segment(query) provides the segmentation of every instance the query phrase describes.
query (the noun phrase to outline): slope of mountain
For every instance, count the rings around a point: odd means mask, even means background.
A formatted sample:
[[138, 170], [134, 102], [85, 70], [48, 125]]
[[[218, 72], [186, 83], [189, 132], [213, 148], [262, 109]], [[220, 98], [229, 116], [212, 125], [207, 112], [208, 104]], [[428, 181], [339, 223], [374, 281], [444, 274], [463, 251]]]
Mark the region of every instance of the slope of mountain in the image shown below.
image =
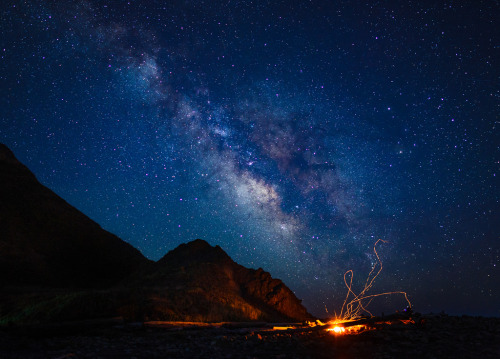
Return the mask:
[[256, 270], [243, 267], [235, 262], [218, 246], [213, 247], [204, 240], [199, 239], [182, 245], [168, 253], [157, 262], [154, 269], [140, 278], [141, 283], [151, 289], [154, 294], [149, 296], [151, 311], [154, 319], [171, 320], [179, 320], [179, 312], [193, 320], [206, 317], [211, 321], [244, 320], [275, 321], [302, 321], [312, 318], [294, 294], [281, 280], [272, 278], [270, 274], [260, 269]]
[[34, 285], [43, 286], [100, 288], [107, 287], [120, 281], [149, 262], [140, 252], [114, 235], [104, 230], [96, 223], [70, 205], [52, 191], [41, 184], [29, 170], [15, 158], [14, 154], [4, 144], [0, 145], [0, 285]]

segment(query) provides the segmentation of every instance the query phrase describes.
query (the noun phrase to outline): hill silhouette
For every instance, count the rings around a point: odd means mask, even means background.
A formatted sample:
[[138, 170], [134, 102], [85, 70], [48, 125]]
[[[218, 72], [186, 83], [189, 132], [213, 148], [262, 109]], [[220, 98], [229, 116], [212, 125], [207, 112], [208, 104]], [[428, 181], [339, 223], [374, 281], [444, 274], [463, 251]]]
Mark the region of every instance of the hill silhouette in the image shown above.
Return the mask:
[[260, 269], [248, 269], [236, 263], [219, 247], [200, 239], [181, 245], [168, 253], [156, 263], [147, 259], [136, 249], [116, 236], [104, 230], [96, 223], [40, 183], [27, 167], [20, 163], [5, 145], [0, 145], [0, 324], [58, 321], [118, 316], [131, 320], [230, 321], [293, 321], [311, 319], [310, 315], [293, 293], [281, 280], [272, 278], [270, 274]]
[[154, 288], [155, 295], [149, 295], [154, 319], [178, 320], [182, 317], [195, 321], [199, 318], [208, 318], [212, 321], [243, 320], [276, 321], [302, 321], [312, 318], [294, 294], [281, 280], [272, 278], [270, 274], [260, 268], [256, 270], [243, 267], [235, 262], [218, 246], [214, 247], [204, 240], [198, 239], [179, 246], [168, 253], [153, 266], [148, 273], [140, 275], [138, 279], [144, 287]]
[[117, 283], [140, 267], [146, 265], [148, 261], [139, 251], [116, 236], [104, 230], [96, 223], [40, 183], [27, 167], [20, 163], [5, 145], [0, 144], [0, 286], [11, 285], [28, 285], [83, 288], [105, 288]]

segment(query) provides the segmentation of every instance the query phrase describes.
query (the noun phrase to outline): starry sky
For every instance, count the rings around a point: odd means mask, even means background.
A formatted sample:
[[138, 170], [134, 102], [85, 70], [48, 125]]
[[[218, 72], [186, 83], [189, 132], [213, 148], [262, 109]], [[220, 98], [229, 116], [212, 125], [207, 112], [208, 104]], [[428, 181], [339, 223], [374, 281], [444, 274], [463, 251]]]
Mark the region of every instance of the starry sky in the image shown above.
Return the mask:
[[[0, 6], [0, 138], [43, 183], [103, 227], [139, 249], [148, 258], [156, 260], [181, 243], [200, 237], [223, 248], [235, 261], [247, 267], [262, 268], [284, 281], [314, 315], [324, 316], [339, 311], [345, 295], [343, 272], [353, 268], [355, 287], [358, 291], [376, 260], [372, 246], [379, 237], [389, 242], [377, 246], [384, 267], [371, 292], [406, 290], [416, 311], [500, 316], [500, 228], [498, 178], [500, 156], [498, 129], [499, 70], [498, 1], [283, 1], [191, 1], [3, 0]], [[375, 315], [405, 308], [404, 298], [396, 295], [377, 299], [371, 305]]]

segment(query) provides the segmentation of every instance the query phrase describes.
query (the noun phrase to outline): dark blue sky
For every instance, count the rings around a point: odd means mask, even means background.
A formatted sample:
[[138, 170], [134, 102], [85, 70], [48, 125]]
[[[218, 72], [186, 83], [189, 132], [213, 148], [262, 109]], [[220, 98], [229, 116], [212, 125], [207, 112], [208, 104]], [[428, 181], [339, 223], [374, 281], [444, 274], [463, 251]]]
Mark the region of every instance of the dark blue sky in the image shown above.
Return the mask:
[[[1, 96], [0, 139], [34, 172], [40, 181], [100, 224], [155, 260], [181, 243], [200, 237], [220, 246], [236, 261], [251, 268], [261, 267], [284, 281], [316, 316], [339, 311], [345, 292], [342, 276], [347, 269], [354, 269], [355, 279], [363, 280], [375, 262], [372, 246], [379, 237], [389, 242], [378, 247], [385, 267], [372, 291], [406, 290], [417, 311], [500, 315], [500, 274], [498, 173], [499, 165], [498, 106], [499, 71], [498, 2], [375, 1], [366, 3], [353, 1], [3, 1], [1, 6]], [[405, 300], [395, 295], [371, 303], [375, 312], [400, 310]]]

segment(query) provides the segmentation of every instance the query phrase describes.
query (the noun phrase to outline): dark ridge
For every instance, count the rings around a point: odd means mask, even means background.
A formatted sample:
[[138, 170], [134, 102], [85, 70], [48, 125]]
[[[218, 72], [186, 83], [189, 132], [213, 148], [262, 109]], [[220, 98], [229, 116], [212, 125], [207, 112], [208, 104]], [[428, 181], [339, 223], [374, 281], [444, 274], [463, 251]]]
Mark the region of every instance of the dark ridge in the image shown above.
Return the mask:
[[173, 250], [168, 252], [167, 254], [158, 261], [158, 264], [179, 265], [187, 265], [193, 263], [220, 262], [227, 262], [229, 261], [234, 263], [231, 259], [220, 246], [211, 246], [207, 241], [200, 239], [196, 239], [196, 240], [186, 243], [181, 244]]
[[44, 285], [62, 287], [91, 287], [100, 288], [109, 286], [118, 282], [149, 262], [139, 251], [114, 235], [104, 230], [96, 223], [40, 183], [27, 167], [18, 161], [10, 149], [0, 144], [0, 285]]
[[[222, 314], [226, 305], [231, 305], [233, 312], [237, 312], [248, 320], [281, 321], [300, 321], [307, 320], [312, 318], [294, 294], [281, 280], [272, 278], [270, 274], [260, 268], [256, 270], [243, 267], [235, 262], [218, 246], [214, 247], [204, 240], [198, 239], [179, 246], [165, 255], [148, 275], [141, 277], [142, 283], [146, 285], [158, 285], [170, 288], [178, 293], [185, 293], [184, 297], [189, 298], [192, 293], [196, 293], [200, 297], [210, 298], [213, 307], [203, 308], [198, 308], [194, 304], [192, 309], [202, 314], [207, 315], [214, 312], [214, 307], [221, 307], [217, 310]], [[218, 320], [231, 320], [222, 315]]]

